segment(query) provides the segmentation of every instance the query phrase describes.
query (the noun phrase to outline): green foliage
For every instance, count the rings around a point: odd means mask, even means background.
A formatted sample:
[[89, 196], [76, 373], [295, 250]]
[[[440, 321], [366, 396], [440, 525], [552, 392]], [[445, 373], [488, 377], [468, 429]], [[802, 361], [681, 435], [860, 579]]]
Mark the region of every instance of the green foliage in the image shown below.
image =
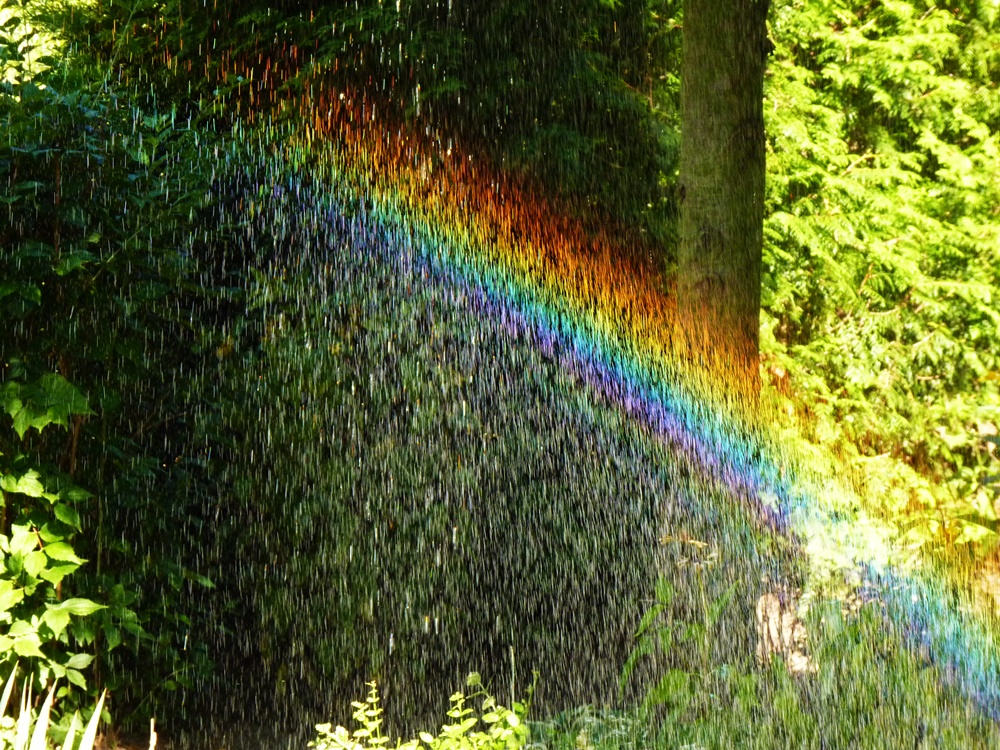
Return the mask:
[[903, 644], [901, 635], [879, 604], [865, 604], [852, 613], [843, 611], [841, 601], [816, 602], [809, 609], [810, 650], [818, 665], [817, 672], [792, 675], [779, 658], [766, 668], [746, 670], [723, 665], [701, 676], [676, 670], [663, 671], [658, 685], [660, 713], [651, 713], [649, 705], [627, 712], [601, 712], [583, 708], [563, 713], [549, 720], [531, 723], [531, 747], [550, 750], [612, 750], [690, 747], [711, 750], [735, 747], [765, 750], [777, 747], [895, 749], [908, 750], [915, 746], [954, 748], [990, 748], [1000, 741], [1000, 728], [951, 687], [945, 686], [943, 672]]
[[[640, 224], [658, 237], [669, 231], [665, 218], [673, 211], [661, 173], [672, 174], [676, 160], [676, 128], [670, 133], [678, 82], [671, 66], [678, 58], [680, 39], [675, 0], [575, 0], [557, 7], [521, 2], [459, 0], [447, 6], [409, 0], [348, 2], [233, 0], [222, 5], [184, 0], [129, 0], [64, 19], [75, 39], [84, 40], [114, 77], [152, 85], [161, 97], [176, 104], [182, 112], [208, 109], [209, 102], [220, 104], [211, 116], [225, 128], [244, 115], [253, 120], [264, 102], [270, 118], [297, 120], [306, 94], [360, 91], [387, 116], [445, 143], [491, 159], [501, 169], [516, 170], [590, 219], [594, 213]], [[664, 120], [650, 117], [651, 110], [668, 103]]]
[[[525, 746], [529, 733], [525, 720], [531, 703], [514, 702], [512, 710], [502, 707], [482, 688], [479, 675], [473, 672], [466, 681], [469, 687], [481, 687], [478, 691], [466, 697], [461, 691], [450, 696], [451, 708], [446, 712], [451, 722], [442, 726], [437, 737], [427, 732], [420, 732], [419, 738], [406, 741], [399, 740], [395, 746], [399, 750], [417, 750], [425, 746], [431, 750], [514, 750]], [[341, 725], [331, 730], [332, 724], [317, 725], [318, 738], [308, 745], [321, 750], [362, 750], [389, 747], [389, 738], [382, 735], [382, 710], [379, 705], [380, 699], [375, 682], [369, 682], [370, 690], [366, 701], [351, 703], [356, 710], [353, 717], [360, 727], [350, 733]], [[479, 715], [465, 703], [482, 695], [481, 711]], [[473, 731], [481, 721], [485, 729]]]
[[530, 722], [530, 742], [528, 747], [534, 750], [625, 750], [644, 750], [655, 746], [655, 732], [651, 728], [648, 721], [631, 709], [619, 710], [598, 709], [592, 706], [583, 706], [564, 711], [550, 718]]
[[[41, 684], [62, 677], [83, 690], [88, 686], [82, 672], [93, 660], [93, 655], [73, 651], [82, 644], [76, 634], [87, 625], [77, 618], [86, 618], [105, 607], [81, 597], [64, 598], [64, 579], [86, 562], [74, 551], [73, 540], [81, 529], [77, 505], [88, 501], [90, 494], [73, 485], [64, 475], [33, 466], [30, 456], [13, 448], [10, 441], [0, 437], [0, 496], [2, 503], [2, 526], [0, 532], [0, 621], [4, 626], [0, 639], [0, 649], [8, 663], [22, 656], [36, 659], [34, 671]], [[23, 446], [28, 429], [39, 435], [50, 425], [67, 426], [71, 417], [90, 413], [86, 398], [60, 375], [48, 374], [29, 386], [9, 379], [0, 389], [0, 408], [13, 419], [13, 426]]]
[[[6, 322], [0, 337], [0, 393], [18, 436], [0, 436], [4, 458], [19, 461], [14, 480], [24, 485], [27, 468], [38, 471], [45, 490], [24, 510], [48, 508], [52, 521], [31, 521], [41, 534], [39, 552], [61, 549], [55, 535], [88, 529], [72, 543], [78, 555], [93, 562], [72, 577], [73, 590], [103, 606], [67, 628], [77, 644], [96, 651], [98, 683], [119, 691], [117, 705], [135, 709], [140, 702], [187, 684], [208, 672], [207, 644], [192, 633], [208, 631], [207, 623], [195, 624], [199, 592], [212, 583], [192, 566], [196, 551], [205, 566], [217, 555], [202, 532], [207, 506], [218, 497], [208, 478], [210, 446], [219, 442], [218, 403], [198, 395], [218, 371], [221, 358], [215, 354], [234, 284], [210, 227], [220, 225], [202, 221], [219, 168], [205, 155], [217, 153], [216, 136], [197, 130], [171, 106], [163, 113], [151, 100], [138, 101], [104, 83], [102, 74], [81, 57], [67, 56], [49, 70], [0, 85], [0, 247], [0, 314]], [[56, 612], [47, 619], [63, 629], [66, 612]], [[68, 428], [63, 432], [36, 429], [49, 422]], [[79, 484], [97, 490], [94, 500], [74, 487]], [[48, 639], [47, 622], [39, 619], [37, 632]], [[67, 557], [59, 567], [79, 564]]]
[[[674, 619], [670, 608], [674, 598], [674, 588], [664, 577], [657, 579], [655, 601], [643, 616], [635, 635], [637, 642], [624, 665], [620, 677], [620, 685], [623, 690], [642, 659], [651, 658], [661, 673], [648, 688], [640, 704], [643, 715], [652, 716], [655, 710], [665, 711], [669, 721], [674, 721], [689, 710], [690, 702], [698, 696], [698, 687], [710, 680], [714, 669], [710, 658], [712, 641], [718, 637], [717, 624], [736, 591], [736, 584], [731, 585], [717, 600], [708, 605], [701, 585], [701, 620], [696, 622], [686, 622]], [[664, 668], [668, 663], [671, 650], [676, 647], [697, 650], [699, 670], [694, 672], [672, 667]]]
[[[603, 515], [606, 496], [629, 496], [637, 505], [664, 495], [663, 475], [639, 477], [632, 427], [574, 390], [587, 415], [559, 411], [569, 429], [543, 431], [553, 415], [526, 414], [517, 427], [499, 428], [495, 416], [521, 408], [496, 396], [511, 393], [563, 410], [550, 395], [576, 377], [528, 347], [503, 353], [431, 291], [401, 292], [411, 279], [393, 268], [353, 267], [369, 286], [298, 267], [295, 218], [308, 214], [299, 198], [315, 175], [259, 170], [261, 151], [226, 148], [208, 127], [223, 131], [273, 98], [297, 106], [311, 87], [359, 87], [431, 138], [464, 140], [579, 205], [640, 222], [669, 246], [675, 201], [680, 3], [672, 0], [575, 0], [553, 8], [525, 2], [370, 2], [132, 0], [48, 13], [83, 50], [69, 64], [36, 34], [37, 2], [4, 2], [0, 14], [0, 238], [1, 394], [16, 431], [2, 438], [3, 491], [20, 503], [5, 532], [11, 617], [27, 618], [8, 646], [48, 654], [43, 668], [76, 680], [64, 637], [101, 654], [101, 678], [131, 706], [193, 685], [208, 674], [207, 631], [214, 627], [237, 640], [250, 610], [255, 630], [251, 645], [278, 691], [292, 691], [288, 654], [303, 668], [305, 692], [318, 690], [324, 674], [378, 673], [389, 654], [368, 632], [381, 627], [428, 677], [431, 622], [478, 630], [466, 599], [474, 559], [498, 581], [541, 548], [560, 563], [586, 618], [603, 609], [602, 592], [636, 579], [604, 563], [634, 540], [576, 532], [624, 527]], [[1000, 422], [998, 280], [998, 18], [989, 2], [775, 2], [768, 93], [769, 169], [763, 336], [765, 365], [791, 402], [787, 431], [805, 433], [824, 471], [850, 465], [863, 495], [875, 499], [911, 547], [977, 542], [983, 550], [998, 538], [988, 450], [978, 438]], [[662, 583], [622, 678], [683, 640], [694, 655], [665, 673], [646, 700], [689, 724], [727, 695], [745, 726], [768, 704], [767, 741], [810, 744], [817, 734], [808, 701], [793, 683], [710, 668], [718, 613], [697, 589], [694, 622], [664, 622], [668, 597]], [[561, 580], [498, 582], [504, 631], [514, 610], [531, 612], [532, 626], [509, 636], [531, 642], [541, 635]], [[309, 638], [309, 616], [338, 624], [337, 641]], [[226, 591], [216, 599], [227, 611], [207, 622], [209, 573]], [[58, 607], [86, 596], [105, 607], [80, 618]], [[253, 277], [245, 272], [271, 252], [285, 259]], [[496, 500], [488, 515], [473, 515], [472, 496]], [[500, 364], [473, 362], [476, 351], [495, 351]], [[55, 587], [71, 585], [81, 596], [58, 600]], [[278, 534], [250, 544], [251, 528]], [[63, 579], [86, 556], [93, 565]], [[860, 708], [840, 707], [856, 725]], [[270, 203], [280, 188], [296, 198]]]
[[[55, 746], [58, 738], [60, 750], [92, 750], [96, 741], [99, 723], [103, 717], [104, 691], [99, 697], [86, 726], [83, 727], [80, 712], [75, 710], [67, 725], [61, 728], [54, 725], [51, 720], [56, 690], [54, 682], [36, 715], [32, 708], [33, 697], [30, 684], [33, 680], [26, 680], [21, 698], [19, 712], [16, 719], [7, 715], [7, 707], [14, 691], [17, 668], [15, 663], [6, 682], [0, 702], [0, 748], [14, 750], [45, 750]], [[76, 737], [82, 727], [83, 732], [77, 744]]]
[[914, 549], [926, 544], [996, 543], [989, 504], [979, 489], [988, 457], [976, 433], [1000, 422], [998, 278], [996, 255], [1000, 231], [997, 217], [1000, 107], [997, 18], [983, 3], [936, 6], [921, 2], [782, 2], [774, 8], [772, 33], [776, 46], [767, 79], [768, 180], [762, 342], [764, 364], [776, 385], [797, 403], [786, 424], [826, 451], [820, 470], [851, 466], [860, 492], [897, 524], [904, 544]]

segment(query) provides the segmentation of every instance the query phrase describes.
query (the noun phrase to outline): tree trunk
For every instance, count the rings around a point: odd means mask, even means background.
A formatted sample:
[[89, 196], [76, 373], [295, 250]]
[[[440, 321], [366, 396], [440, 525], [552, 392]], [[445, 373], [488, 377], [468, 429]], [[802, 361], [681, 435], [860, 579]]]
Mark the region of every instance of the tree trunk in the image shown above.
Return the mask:
[[765, 22], [770, 0], [684, 0], [681, 94], [682, 133], [680, 163], [681, 218], [677, 286], [681, 352], [690, 365], [707, 375], [728, 392], [755, 401], [759, 386], [758, 360], [763, 208], [765, 171], [763, 108], [763, 74], [769, 47]]

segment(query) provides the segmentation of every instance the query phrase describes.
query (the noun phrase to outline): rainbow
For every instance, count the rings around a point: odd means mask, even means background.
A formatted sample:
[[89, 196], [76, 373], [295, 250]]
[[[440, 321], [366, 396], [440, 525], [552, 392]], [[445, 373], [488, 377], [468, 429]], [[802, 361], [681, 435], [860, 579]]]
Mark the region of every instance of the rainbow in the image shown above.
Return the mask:
[[412, 259], [479, 298], [491, 316], [513, 332], [530, 332], [544, 351], [583, 379], [624, 414], [670, 444], [708, 476], [737, 490], [732, 496], [757, 498], [744, 509], [750, 521], [798, 538], [813, 562], [860, 575], [868, 595], [881, 601], [908, 647], [932, 660], [944, 676], [991, 717], [1000, 719], [1000, 653], [983, 617], [954, 594], [954, 581], [917, 564], [906, 564], [893, 546], [894, 534], [874, 518], [858, 517], [855, 491], [809, 468], [808, 460], [792, 454], [771, 429], [764, 409], [747, 414], [726, 402], [727, 383], [705, 383], [672, 357], [675, 306], [644, 239], [625, 229], [586, 225], [555, 204], [533, 196], [529, 188], [434, 134], [414, 135], [383, 121], [373, 105], [360, 97], [334, 92], [302, 104], [307, 125], [281, 140], [290, 163], [319, 172], [326, 184], [347, 186], [372, 222], [405, 227]]

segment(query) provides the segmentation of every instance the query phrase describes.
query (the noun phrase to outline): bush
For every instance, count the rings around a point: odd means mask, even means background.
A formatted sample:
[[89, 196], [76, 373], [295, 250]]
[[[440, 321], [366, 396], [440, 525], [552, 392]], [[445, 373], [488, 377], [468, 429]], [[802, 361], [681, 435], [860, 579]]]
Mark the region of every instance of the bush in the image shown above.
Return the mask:
[[[396, 750], [418, 750], [425, 745], [432, 750], [512, 750], [523, 747], [528, 741], [529, 732], [525, 721], [530, 703], [514, 702], [512, 710], [498, 705], [493, 697], [482, 688], [469, 697], [458, 691], [450, 697], [451, 707], [446, 714], [453, 722], [444, 725], [437, 737], [422, 731], [417, 739], [397, 742]], [[357, 750], [382, 749], [389, 743], [389, 739], [381, 734], [382, 710], [379, 706], [380, 699], [375, 681], [366, 684], [371, 688], [366, 701], [351, 703], [355, 710], [353, 718], [361, 727], [350, 734], [342, 725], [332, 729], [330, 723], [317, 725], [318, 737], [308, 746], [322, 750]], [[476, 716], [474, 710], [466, 706], [467, 700], [483, 696], [480, 716]], [[471, 673], [466, 684], [471, 687], [482, 686], [478, 673]], [[471, 732], [480, 721], [487, 726], [485, 730]]]
[[[30, 706], [32, 699], [30, 679], [25, 681], [20, 704], [20, 710], [16, 720], [7, 716], [7, 707], [15, 685], [17, 667], [16, 663], [7, 680], [0, 702], [0, 748], [18, 750], [23, 750], [30, 745], [31, 750], [40, 750], [52, 746], [53, 727], [50, 720], [56, 689], [53, 683], [37, 715], [33, 715]], [[74, 747], [75, 738], [82, 725], [79, 711], [74, 712], [68, 728], [62, 735], [61, 750], [92, 750], [95, 742], [105, 697], [103, 691], [80, 738], [79, 744]], [[155, 732], [150, 739], [150, 748], [155, 747]]]

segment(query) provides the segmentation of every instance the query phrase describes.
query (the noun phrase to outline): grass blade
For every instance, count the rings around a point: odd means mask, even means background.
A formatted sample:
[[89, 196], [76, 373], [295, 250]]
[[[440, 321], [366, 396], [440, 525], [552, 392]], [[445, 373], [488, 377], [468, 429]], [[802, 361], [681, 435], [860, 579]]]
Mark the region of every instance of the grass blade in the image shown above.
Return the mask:
[[50, 719], [50, 715], [54, 697], [55, 683], [54, 681], [41, 708], [35, 724], [30, 743], [29, 750], [47, 750], [47, 736]]
[[96, 739], [98, 727], [105, 699], [106, 689], [101, 694], [92, 716], [81, 739], [78, 750], [92, 750]]
[[31, 680], [27, 679], [23, 687], [20, 709], [20, 713], [17, 720], [14, 740], [13, 745], [13, 750], [25, 750], [28, 742], [31, 725], [31, 714], [30, 710], [31, 698]]
[[0, 698], [0, 719], [2, 719], [6, 714], [7, 707], [13, 688], [17, 670], [19, 664], [15, 663], [5, 686], [2, 698]]
[[73, 744], [75, 740], [77, 732], [80, 730], [80, 716], [79, 711], [75, 711], [72, 717], [69, 728], [63, 743], [62, 750], [73, 750]]

